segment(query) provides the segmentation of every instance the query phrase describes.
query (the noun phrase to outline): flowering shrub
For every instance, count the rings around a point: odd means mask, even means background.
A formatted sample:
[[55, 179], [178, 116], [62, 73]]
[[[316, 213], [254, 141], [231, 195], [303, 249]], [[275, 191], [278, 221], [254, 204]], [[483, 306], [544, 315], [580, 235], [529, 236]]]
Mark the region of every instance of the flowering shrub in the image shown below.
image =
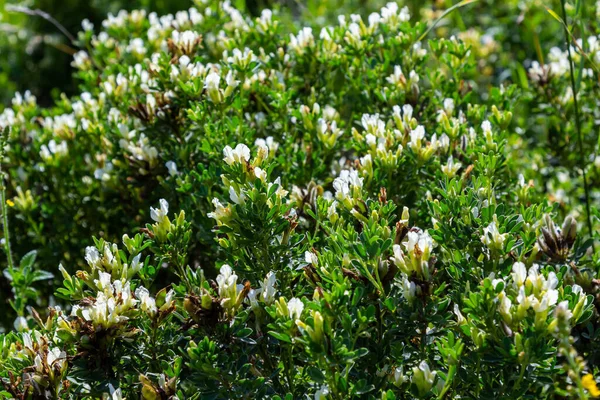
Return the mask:
[[[4, 187], [0, 189], [11, 312], [1, 319], [6, 331], [0, 335], [0, 398], [126, 398], [163, 399], [206, 398], [524, 398], [597, 397], [599, 259], [598, 158], [584, 153], [598, 150], [596, 104], [598, 49], [593, 35], [566, 50], [553, 49], [547, 62], [519, 66], [526, 83], [495, 85], [488, 73], [500, 45], [474, 31], [447, 37], [429, 33], [443, 15], [411, 16], [409, 8], [392, 2], [366, 17], [341, 15], [334, 24], [296, 29], [270, 9], [252, 19], [227, 1], [204, 1], [171, 16], [135, 11], [110, 15], [99, 30], [86, 23], [78, 37], [82, 49], [72, 59], [82, 86], [78, 97], [63, 96], [53, 108], [40, 108], [30, 93], [18, 94], [1, 115]], [[552, 127], [559, 128], [547, 142], [540, 139]]]

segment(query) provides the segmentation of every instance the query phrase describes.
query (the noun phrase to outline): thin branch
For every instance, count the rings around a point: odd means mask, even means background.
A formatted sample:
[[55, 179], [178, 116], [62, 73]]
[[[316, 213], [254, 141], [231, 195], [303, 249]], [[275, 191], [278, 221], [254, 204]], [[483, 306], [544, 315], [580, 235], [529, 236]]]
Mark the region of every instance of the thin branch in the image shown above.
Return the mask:
[[[2, 170], [0, 162], [0, 211], [2, 214], [2, 221], [4, 237], [4, 246], [6, 254], [8, 267], [10, 271], [14, 270], [14, 263], [13, 261], [10, 243], [10, 233], [8, 223], [8, 213], [6, 201], [6, 188], [4, 183], [6, 178], [5, 174]], [[2, 131], [0, 139], [0, 157], [4, 158], [4, 153], [7, 143], [9, 132], [9, 127], [5, 127]]]
[[23, 6], [17, 5], [13, 5], [8, 4], [4, 7], [8, 11], [21, 13], [32, 16], [37, 16], [42, 18], [46, 20], [51, 23], [67, 37], [71, 43], [74, 43], [76, 40], [74, 36], [61, 24], [49, 14], [39, 9], [31, 9]]

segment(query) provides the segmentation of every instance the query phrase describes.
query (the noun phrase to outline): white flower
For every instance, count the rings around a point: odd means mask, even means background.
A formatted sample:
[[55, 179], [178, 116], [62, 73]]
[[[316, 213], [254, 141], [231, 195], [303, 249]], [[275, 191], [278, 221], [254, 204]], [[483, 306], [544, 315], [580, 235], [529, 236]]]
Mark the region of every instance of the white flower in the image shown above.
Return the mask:
[[573, 314], [569, 308], [568, 300], [565, 300], [560, 302], [557, 306], [555, 310], [555, 317], [558, 318], [562, 318], [567, 322], [570, 320]]
[[486, 120], [482, 122], [481, 127], [483, 131], [485, 140], [488, 147], [493, 147], [494, 145], [494, 141], [491, 123], [487, 120]]
[[294, 298], [290, 299], [288, 303], [287, 304], [288, 309], [289, 317], [293, 320], [299, 319], [301, 315], [304, 308], [304, 306], [303, 302], [299, 299], [294, 297]]
[[269, 9], [265, 9], [261, 12], [261, 16], [258, 20], [258, 24], [257, 29], [258, 27], [259, 32], [264, 34], [267, 30], [272, 24], [272, 18], [273, 12]]
[[112, 280], [111, 274], [104, 272], [100, 271], [99, 274], [99, 279], [94, 280], [94, 282], [97, 288], [101, 291], [108, 292], [106, 293], [111, 292], [113, 291]]
[[528, 70], [529, 77], [535, 82], [539, 82], [543, 80], [544, 78], [549, 76], [550, 71], [550, 67], [547, 65], [543, 65], [543, 66], [537, 61], [532, 61], [531, 66]]
[[461, 168], [462, 164], [459, 162], [455, 163], [452, 156], [451, 155], [448, 159], [447, 164], [442, 166], [441, 168], [443, 173], [449, 178], [453, 178], [456, 174], [457, 171]]
[[237, 48], [232, 51], [233, 55], [229, 57], [226, 56], [227, 52], [225, 52], [226, 59], [228, 63], [236, 65], [244, 69], [247, 68], [250, 63], [256, 61], [256, 57], [251, 49], [245, 48], [243, 52]]
[[139, 300], [140, 304], [139, 306], [141, 310], [145, 312], [151, 316], [155, 315], [157, 311], [156, 303], [154, 298], [150, 296], [150, 294], [148, 290], [142, 286], [139, 286], [135, 291], [135, 297]]
[[467, 322], [467, 321], [463, 315], [462, 314], [458, 305], [458, 304], [455, 303], [453, 307], [453, 313], [456, 315], [458, 324], [461, 325]]
[[244, 144], [238, 144], [233, 150], [230, 146], [226, 146], [223, 151], [224, 157], [224, 161], [229, 165], [233, 165], [234, 163], [238, 163], [243, 164], [248, 162], [250, 158], [250, 149]]
[[66, 352], [62, 351], [56, 347], [49, 350], [46, 358], [47, 364], [51, 369], [56, 369], [60, 370], [65, 365], [66, 359]]
[[513, 280], [517, 286], [521, 286], [524, 284], [527, 277], [527, 273], [525, 265], [521, 262], [517, 262], [513, 265], [512, 274]]
[[199, 39], [199, 35], [195, 32], [190, 30], [182, 32], [176, 30], [172, 32], [172, 39], [174, 44], [181, 49], [182, 52], [189, 54], [193, 51], [195, 46]]
[[229, 186], [229, 193], [231, 201], [236, 204], [240, 205], [245, 203], [246, 196], [241, 189], [239, 193], [235, 190], [233, 186]]
[[27, 321], [23, 316], [18, 316], [15, 320], [13, 324], [14, 329], [18, 332], [22, 332], [28, 330], [28, 326]]
[[133, 258], [131, 264], [129, 268], [129, 274], [130, 276], [136, 273], [140, 270], [142, 266], [140, 262], [141, 257], [141, 253], [139, 253]]
[[296, 36], [290, 33], [290, 48], [297, 52], [297, 53], [302, 54], [305, 48], [311, 47], [314, 43], [314, 37], [312, 33], [312, 28], [308, 27], [304, 27]]
[[420, 394], [423, 395], [429, 391], [433, 385], [437, 373], [431, 371], [426, 361], [422, 361], [419, 366], [412, 369], [413, 373], [412, 382], [416, 385], [418, 389]]
[[404, 374], [403, 367], [396, 367], [394, 371], [394, 386], [395, 384], [398, 388], [399, 387], [403, 384], [408, 381], [408, 377]]
[[402, 109], [403, 117], [409, 120], [412, 118], [413, 112], [413, 108], [410, 104], [406, 104], [402, 106]]
[[139, 38], [135, 38], [131, 40], [126, 48], [127, 52], [139, 55], [144, 55], [147, 51], [144, 45], [145, 45], [143, 39]]
[[95, 178], [104, 182], [108, 181], [111, 177], [110, 173], [113, 171], [114, 167], [112, 163], [110, 162], [106, 162], [103, 168], [99, 168], [94, 171], [94, 176]]
[[453, 114], [455, 106], [455, 104], [454, 100], [450, 98], [446, 98], [443, 102], [443, 105], [444, 111], [446, 114], [446, 115], [450, 116]]
[[[264, 139], [262, 138], [256, 139], [255, 143], [253, 144], [260, 149], [262, 148], [266, 148], [266, 155], [270, 154], [271, 153], [275, 153], [279, 147], [279, 145], [274, 139], [272, 136], [270, 136]], [[267, 156], [263, 156], [264, 159]]]
[[207, 214], [208, 217], [216, 219], [218, 223], [221, 223], [225, 220], [231, 216], [231, 210], [230, 208], [223, 205], [217, 198], [213, 198], [212, 202], [215, 208], [215, 211]]
[[109, 383], [109, 388], [110, 394], [106, 393], [105, 392], [102, 396], [102, 400], [123, 400], [123, 398], [122, 393], [120, 388], [115, 389], [112, 385], [112, 384]]
[[425, 131], [424, 126], [420, 125], [410, 132], [410, 141], [408, 144], [409, 147], [414, 150], [417, 151], [421, 148], [422, 142], [425, 136]]
[[99, 252], [96, 247], [91, 246], [87, 246], [85, 250], [85, 259], [90, 267], [95, 268], [99, 266], [101, 260], [100, 257]]
[[92, 31], [94, 27], [94, 25], [95, 24], [91, 23], [87, 18], [83, 20], [81, 24], [84, 31]]
[[91, 64], [90, 59], [86, 51], [82, 50], [74, 54], [74, 58], [72, 63], [70, 64], [74, 67], [78, 69], [84, 69]]
[[391, 259], [400, 270], [410, 277], [414, 273], [425, 279], [429, 279], [430, 275], [429, 262], [434, 244], [433, 240], [427, 231], [423, 231], [419, 229], [414, 229], [409, 231], [404, 242], [405, 251], [402, 250], [400, 245], [396, 244], [392, 246], [394, 255]]
[[150, 212], [151, 219], [160, 224], [161, 223], [166, 219], [168, 212], [169, 206], [168, 202], [164, 199], [160, 199], [159, 204], [160, 202], [160, 209], [152, 208], [151, 206], [150, 211]]
[[40, 157], [46, 161], [49, 162], [55, 158], [59, 158], [64, 156], [68, 154], [68, 149], [66, 140], [59, 144], [53, 139], [49, 141], [48, 145], [42, 145], [40, 149]]
[[253, 309], [259, 309], [260, 307], [258, 302], [257, 297], [259, 294], [260, 290], [250, 289], [247, 295], [247, 298], [248, 302]]
[[[338, 215], [337, 212], [337, 207], [338, 203], [335, 199], [328, 208], [327, 211], [327, 217], [330, 219]], [[331, 197], [331, 193], [329, 192], [325, 192], [328, 193]]]
[[266, 171], [265, 171], [259, 167], [255, 167], [254, 170], [254, 171], [256, 178], [257, 178], [263, 182], [265, 182], [267, 178], [267, 174]]
[[210, 91], [215, 91], [219, 89], [220, 81], [221, 78], [220, 75], [213, 71], [212, 71], [206, 76], [205, 81], [205, 88]]
[[165, 165], [168, 170], [170, 176], [176, 176], [178, 173], [177, 166], [175, 162], [173, 161], [168, 161]]
[[306, 251], [305, 254], [305, 260], [306, 262], [315, 266], [319, 265], [318, 264], [318, 260], [317, 255], [309, 251]]
[[379, 118], [379, 114], [375, 114], [371, 115], [367, 114], [363, 114], [361, 119], [361, 123], [364, 129], [370, 134], [376, 136], [382, 136], [385, 132], [385, 123]]
[[343, 201], [346, 199], [351, 199], [356, 197], [360, 197], [360, 192], [363, 186], [363, 178], [360, 178], [356, 170], [352, 169], [353, 170], [345, 170], [341, 171], [340, 175], [334, 180], [333, 185], [336, 192], [335, 195], [338, 200]]
[[491, 135], [492, 127], [490, 121], [486, 120], [482, 122], [481, 127], [485, 135], [487, 135], [489, 132]]
[[219, 275], [215, 278], [218, 285], [218, 293], [224, 307], [229, 308], [233, 306], [235, 301], [237, 297], [237, 276], [229, 265], [225, 264], [219, 269]]
[[271, 191], [270, 190], [273, 185], [277, 185], [276, 195], [279, 200], [280, 198], [280, 200], [286, 196], [287, 196], [288, 192], [289, 191], [285, 190], [281, 184], [281, 179], [279, 176], [273, 183], [269, 183], [267, 191]]
[[410, 15], [408, 7], [403, 7], [398, 14], [398, 4], [394, 2], [388, 2], [381, 10], [381, 22], [390, 26], [394, 27], [400, 22], [405, 22], [410, 20]]
[[267, 275], [265, 279], [261, 283], [261, 288], [256, 292], [260, 293], [260, 297], [265, 304], [269, 305], [273, 303], [275, 299], [276, 289], [275, 290], [276, 277], [275, 273], [271, 271]]
[[480, 239], [486, 246], [492, 250], [502, 250], [505, 241], [508, 236], [508, 233], [500, 233], [497, 227], [497, 221], [495, 217], [494, 220], [488, 226], [484, 228], [483, 233]]
[[31, 350], [33, 350], [33, 342], [30, 334], [28, 333], [23, 333], [22, 335], [23, 345], [26, 349]]
[[398, 86], [404, 86], [406, 83], [406, 79], [404, 75], [400, 66], [396, 65], [394, 68], [394, 71], [392, 75], [391, 75], [386, 78], [387, 82], [393, 85]]
[[404, 298], [410, 303], [411, 303], [415, 300], [417, 293], [417, 288], [414, 282], [408, 280], [407, 276], [403, 274], [402, 281], [402, 290]]
[[231, 69], [227, 74], [225, 80], [229, 90], [233, 90], [235, 88], [239, 85], [240, 81], [235, 79], [235, 75], [233, 71]]
[[500, 300], [500, 304], [498, 308], [498, 310], [503, 317], [504, 317], [507, 322], [510, 322], [512, 316], [511, 312], [512, 302], [504, 292], [501, 292], [499, 296]]
[[329, 389], [327, 385], [322, 385], [315, 393], [314, 399], [317, 400], [326, 400], [328, 395], [329, 395]]
[[534, 298], [534, 296], [533, 295], [527, 296], [525, 290], [525, 286], [520, 286], [519, 291], [517, 297], [517, 301], [519, 305], [519, 309], [522, 310], [526, 310], [530, 307], [532, 306], [532, 302]]

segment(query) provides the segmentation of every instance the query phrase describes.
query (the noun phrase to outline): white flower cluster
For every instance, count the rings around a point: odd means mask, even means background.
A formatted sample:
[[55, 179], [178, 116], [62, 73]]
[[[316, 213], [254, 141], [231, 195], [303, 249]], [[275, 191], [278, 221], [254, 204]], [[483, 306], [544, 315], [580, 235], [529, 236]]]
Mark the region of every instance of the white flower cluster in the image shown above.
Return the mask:
[[483, 234], [480, 238], [482, 243], [488, 247], [492, 252], [501, 252], [504, 248], [504, 244], [508, 236], [508, 233], [500, 233], [498, 226], [498, 222], [497, 217], [498, 216], [494, 215], [493, 220], [488, 226], [483, 229]]
[[[359, 170], [363, 176], [369, 180], [373, 177], [374, 170], [373, 165], [380, 165], [386, 169], [396, 169], [403, 158], [404, 148], [409, 148], [417, 158], [419, 162], [426, 162], [431, 159], [434, 154], [443, 154], [449, 151], [451, 138], [458, 139], [459, 131], [466, 128], [466, 120], [461, 111], [457, 119], [454, 115], [454, 101], [447, 98], [444, 102], [444, 108], [438, 112], [438, 121], [444, 133], [434, 133], [427, 141], [425, 129], [413, 116], [413, 107], [409, 104], [393, 107], [392, 118], [386, 123], [379, 114], [364, 114], [360, 121], [363, 128], [363, 132], [353, 129], [353, 135], [354, 139], [365, 144], [367, 154], [360, 157]], [[450, 178], [454, 177], [462, 166], [450, 154], [445, 165], [442, 165], [442, 172]], [[463, 140], [465, 147], [469, 140]], [[472, 136], [471, 142], [475, 140]]]
[[132, 260], [130, 265], [122, 262], [119, 256], [119, 250], [117, 245], [106, 242], [105, 241], [102, 253], [101, 255], [96, 247], [88, 246], [85, 251], [85, 259], [89, 266], [92, 272], [109, 273], [112, 279], [119, 280], [125, 282], [131, 279], [140, 270], [142, 266], [140, 262], [141, 254], [137, 254]]
[[[162, 304], [158, 308], [155, 300], [147, 289], [142, 286], [138, 286], [133, 294], [131, 288], [131, 280], [142, 269], [141, 253], [136, 255], [129, 264], [122, 262], [117, 244], [104, 243], [102, 255], [95, 246], [86, 247], [85, 258], [90, 268], [90, 273], [83, 272], [78, 276], [84, 280], [88, 286], [98, 291], [95, 298], [74, 306], [71, 315], [89, 322], [97, 329], [103, 329], [107, 330], [121, 325], [139, 312], [145, 313], [152, 318], [159, 312], [169, 309], [174, 301], [174, 291], [170, 290], [166, 295]], [[151, 213], [154, 220], [158, 222], [165, 218], [169, 207], [165, 200], [161, 200], [161, 209], [152, 209]], [[64, 277], [70, 277], [61, 265], [60, 269]], [[129, 240], [126, 234], [122, 239], [127, 247]]]
[[[30, 360], [33, 364], [30, 370], [25, 375], [26, 379], [30, 379], [43, 385], [40, 387], [46, 387], [48, 383], [54, 386], [60, 385], [64, 375], [68, 367], [67, 356], [66, 352], [57, 347], [49, 347], [48, 339], [43, 334], [38, 331], [34, 331], [21, 334], [23, 346], [20, 352], [20, 356]], [[54, 387], [48, 387], [44, 394], [46, 397], [52, 397]]]
[[40, 149], [40, 157], [46, 162], [50, 163], [55, 159], [62, 158], [68, 155], [68, 149], [67, 142], [63, 141], [58, 144], [56, 142], [53, 138], [47, 145], [42, 145]]
[[[278, 185], [275, 192], [276, 198], [275, 203], [282, 203], [289, 192], [283, 188], [279, 177], [273, 182], [267, 182], [267, 172], [261, 168], [263, 161], [269, 158], [269, 147], [266, 143], [270, 143], [273, 149], [277, 149], [277, 144], [272, 139], [267, 138], [264, 142], [261, 140], [257, 140], [257, 148], [256, 155], [252, 160], [249, 147], [244, 144], [239, 144], [234, 148], [227, 146], [223, 149], [224, 161], [228, 166], [241, 168], [242, 173], [246, 175], [250, 182], [239, 183], [236, 179], [230, 179], [225, 175], [221, 176], [224, 184], [227, 188], [231, 202], [238, 205], [245, 204], [247, 197], [247, 191], [255, 188], [250, 184], [257, 179], [266, 184], [267, 193], [274, 185]], [[215, 208], [213, 212], [208, 213], [208, 217], [216, 220], [218, 225], [226, 224], [233, 215], [232, 209], [229, 205], [225, 205], [217, 198], [213, 198], [212, 202]], [[271, 207], [275, 205], [270, 198], [267, 203]]]
[[[397, 244], [393, 245], [393, 249], [394, 255], [391, 259], [400, 270], [409, 277], [414, 277], [425, 280], [429, 280], [431, 276], [431, 268], [430, 263], [433, 249], [435, 243], [427, 231], [423, 231], [418, 228], [412, 228], [407, 234], [402, 246]], [[408, 292], [414, 292], [412, 289]]]
[[218, 294], [223, 308], [231, 315], [241, 303], [242, 299], [240, 295], [243, 285], [237, 283], [238, 277], [230, 266], [225, 264], [219, 269], [219, 275], [215, 278], [218, 286]]
[[[557, 287], [559, 282], [555, 273], [551, 271], [545, 277], [540, 271], [539, 265], [533, 264], [528, 270], [523, 262], [516, 262], [512, 267], [511, 282], [507, 285], [502, 279], [494, 279], [492, 283], [495, 288], [500, 283], [505, 288], [497, 294], [498, 310], [507, 326], [513, 326], [525, 318], [531, 309], [535, 314], [535, 327], [543, 330], [548, 324], [547, 322], [550, 310], [557, 305], [559, 294]], [[583, 308], [588, 300], [579, 285], [574, 285], [572, 291], [578, 296], [579, 308]], [[560, 306], [569, 309], [567, 300]]]
[[314, 37], [312, 33], [312, 28], [305, 27], [296, 35], [290, 34], [290, 48], [299, 54], [303, 54], [307, 49], [314, 46]]
[[71, 315], [79, 317], [86, 321], [91, 322], [96, 329], [100, 329], [107, 330], [121, 324], [129, 319], [139, 301], [134, 298], [131, 292], [131, 286], [128, 280], [124, 285], [121, 280], [116, 280], [111, 282], [111, 275], [107, 273], [99, 272], [100, 278], [94, 281], [96, 287], [100, 290], [97, 294], [93, 304], [87, 305], [77, 305], [73, 306]]
[[[134, 160], [146, 162], [150, 169], [158, 165], [158, 151], [155, 147], [151, 145], [149, 139], [142, 133], [137, 137], [136, 131], [132, 130], [126, 134], [126, 137], [120, 140], [119, 143], [122, 149], [131, 156]], [[147, 175], [148, 171], [145, 166], [139, 168], [140, 173]]]
[[[547, 63], [542, 65], [537, 61], [533, 61], [528, 71], [529, 76], [531, 80], [537, 83], [548, 81], [551, 77], [559, 77], [564, 76], [570, 73], [569, 51], [556, 47], [551, 48], [547, 58]], [[586, 40], [586, 53], [596, 64], [600, 64], [600, 36], [589, 35]], [[579, 65], [579, 60], [581, 56], [579, 49], [585, 48], [582, 38], [576, 40], [578, 46], [571, 46], [570, 51], [576, 66]], [[584, 68], [582, 71], [582, 78], [592, 78], [594, 74], [592, 68]]]
[[342, 170], [339, 176], [334, 180], [333, 185], [335, 192], [335, 198], [349, 210], [353, 210], [355, 204], [361, 200], [363, 196], [362, 192], [363, 184], [363, 178], [359, 177], [358, 171], [352, 169], [350, 170]]
[[236, 80], [234, 71], [230, 69], [225, 78], [225, 88], [221, 88], [221, 78], [220, 71], [215, 71], [213, 70], [207, 74], [204, 81], [204, 87], [211, 101], [216, 104], [221, 103], [226, 99], [231, 96], [235, 88], [239, 85], [240, 81]]
[[331, 149], [336, 145], [338, 137], [342, 136], [343, 132], [338, 126], [339, 118], [339, 113], [332, 107], [328, 105], [322, 109], [318, 103], [314, 103], [312, 109], [305, 105], [300, 106], [299, 110], [305, 127], [310, 130], [315, 129], [319, 142], [323, 144], [326, 149]]
[[420, 79], [417, 73], [413, 70], [411, 70], [407, 79], [402, 70], [400, 66], [396, 65], [392, 74], [385, 79], [391, 85], [393, 89], [400, 89], [405, 90], [414, 86], [418, 86], [419, 81]]
[[251, 289], [248, 294], [248, 299], [251, 305], [255, 310], [260, 308], [259, 301], [267, 305], [271, 305], [275, 300], [275, 296], [277, 292], [275, 287], [276, 281], [276, 274], [272, 271], [267, 274], [265, 279], [260, 283], [260, 288], [256, 289]]
[[[356, 130], [353, 131], [354, 136], [358, 138], [364, 138], [364, 142], [367, 146], [368, 150], [367, 154], [360, 158], [360, 169], [364, 177], [372, 178], [373, 170], [373, 162], [378, 160], [384, 167], [391, 168], [396, 167], [403, 150], [404, 135], [402, 131], [396, 127], [393, 127], [391, 122], [387, 124], [380, 118], [379, 114], [370, 115], [365, 113], [360, 120], [364, 131], [360, 136]], [[399, 108], [395, 108], [395, 112], [399, 110]]]

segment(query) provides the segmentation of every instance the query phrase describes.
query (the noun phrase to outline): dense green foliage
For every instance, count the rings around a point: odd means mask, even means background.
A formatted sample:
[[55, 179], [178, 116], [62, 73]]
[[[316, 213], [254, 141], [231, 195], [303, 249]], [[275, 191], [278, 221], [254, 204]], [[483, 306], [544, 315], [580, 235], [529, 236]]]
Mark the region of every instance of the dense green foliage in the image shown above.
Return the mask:
[[534, 1], [487, 2], [383, 4], [374, 13], [352, 14], [353, 2], [337, 8], [331, 2], [258, 10], [262, 6], [206, 0], [170, 15], [147, 11], [119, 11], [94, 27], [88, 21], [71, 45], [80, 49], [72, 58], [79, 94], [59, 96], [51, 107], [42, 107], [30, 92], [19, 93], [0, 115], [3, 185], [1, 196], [5, 257], [0, 299], [9, 311], [0, 317], [0, 398], [179, 398], [385, 398], [590, 398], [600, 396], [594, 377], [599, 374], [600, 172], [599, 125], [600, 5], [581, 1], [546, 9]]

